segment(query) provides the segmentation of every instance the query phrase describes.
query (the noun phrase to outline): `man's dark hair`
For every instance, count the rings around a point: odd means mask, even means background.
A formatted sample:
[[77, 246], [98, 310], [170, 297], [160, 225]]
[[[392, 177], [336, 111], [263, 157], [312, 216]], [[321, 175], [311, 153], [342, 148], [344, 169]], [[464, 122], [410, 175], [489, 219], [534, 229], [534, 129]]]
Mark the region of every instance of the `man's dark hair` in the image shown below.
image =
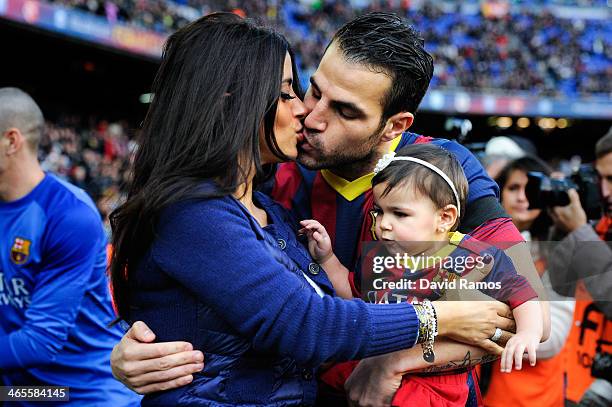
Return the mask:
[[[440, 175], [424, 165], [410, 161], [400, 160], [394, 160], [386, 168], [374, 176], [372, 183], [373, 187], [382, 183], [387, 183], [382, 195], [387, 195], [393, 188], [408, 186], [417, 194], [427, 197], [433, 202], [438, 210], [450, 204], [457, 206], [456, 198], [450, 187]], [[468, 192], [468, 182], [461, 165], [454, 155], [441, 147], [431, 144], [415, 144], [404, 147], [397, 152], [397, 156], [408, 156], [420, 159], [434, 165], [444, 172], [453, 183], [457, 192], [461, 209], [461, 218], [465, 212]], [[450, 231], [456, 231], [460, 222], [459, 216]]]
[[597, 160], [608, 154], [612, 152], [612, 126], [606, 135], [599, 139], [595, 147], [595, 154]]
[[363, 64], [369, 68], [390, 75], [392, 82], [389, 91], [382, 101], [383, 109], [382, 119], [385, 120], [394, 114], [403, 111], [414, 113], [417, 109], [426, 92], [433, 74], [433, 58], [424, 48], [424, 40], [417, 31], [398, 16], [392, 13], [378, 12], [371, 12], [358, 17], [347, 23], [338, 30], [329, 44], [336, 43], [348, 62]]

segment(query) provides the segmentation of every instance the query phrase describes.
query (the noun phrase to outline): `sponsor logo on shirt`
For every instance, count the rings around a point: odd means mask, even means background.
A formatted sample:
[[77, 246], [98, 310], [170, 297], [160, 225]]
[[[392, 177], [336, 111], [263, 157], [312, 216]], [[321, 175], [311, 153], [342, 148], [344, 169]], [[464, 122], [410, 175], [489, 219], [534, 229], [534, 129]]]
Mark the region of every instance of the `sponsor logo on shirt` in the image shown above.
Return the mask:
[[15, 277], [10, 279], [5, 274], [0, 271], [0, 306], [5, 305], [11, 305], [15, 308], [20, 309], [26, 309], [31, 302], [30, 293], [24, 279]]

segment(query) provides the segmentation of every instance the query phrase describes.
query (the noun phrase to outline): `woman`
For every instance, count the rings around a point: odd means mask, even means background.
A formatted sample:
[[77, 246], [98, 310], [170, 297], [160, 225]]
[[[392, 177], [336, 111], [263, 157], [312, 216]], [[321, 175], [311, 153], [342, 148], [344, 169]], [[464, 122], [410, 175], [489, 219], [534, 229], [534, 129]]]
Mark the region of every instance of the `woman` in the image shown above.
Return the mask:
[[253, 192], [271, 164], [296, 158], [305, 108], [299, 98], [298, 82], [289, 46], [283, 37], [231, 14], [211, 14], [183, 28], [169, 38], [153, 88], [154, 97], [143, 128], [127, 202], [113, 214], [114, 254], [111, 266], [115, 299], [120, 316], [128, 321], [143, 320], [157, 335], [157, 341], [187, 340], [205, 352], [205, 369], [186, 387], [144, 397], [144, 404], [175, 405], [283, 405], [314, 404], [316, 392], [314, 369], [324, 361], [353, 359], [414, 347], [419, 330], [420, 341], [432, 339], [436, 321], [439, 335], [470, 343], [480, 343], [494, 333], [496, 316], [493, 305], [429, 304], [372, 305], [333, 297], [333, 288], [323, 272], [309, 278], [304, 272], [315, 265], [304, 246], [297, 240], [295, 224], [286, 211], [262, 193]]
[[517, 228], [523, 235], [527, 241], [536, 240], [546, 240], [551, 222], [545, 211], [541, 209], [530, 208], [526, 193], [529, 172], [540, 172], [550, 177], [552, 171], [546, 163], [536, 157], [527, 156], [512, 161], [504, 167], [496, 179], [501, 191], [501, 199], [502, 205], [507, 212], [512, 218], [513, 222]]
[[[550, 298], [551, 322], [551, 334], [549, 339], [540, 345], [537, 351], [538, 364], [534, 367], [526, 365], [523, 370], [514, 372], [510, 375], [500, 373], [499, 362], [489, 365], [483, 365], [481, 379], [482, 385], [485, 395], [485, 405], [493, 407], [540, 405], [550, 407], [563, 405], [564, 395], [564, 379], [563, 354], [560, 353], [567, 339], [571, 325], [574, 308], [574, 299], [559, 296], [551, 289], [547, 289]], [[530, 246], [532, 255], [545, 287], [550, 287], [543, 247], [541, 243], [547, 239], [551, 222], [544, 210], [531, 208], [526, 193], [529, 172], [540, 172], [550, 177], [552, 171], [547, 164], [535, 157], [526, 156], [510, 162], [501, 172], [496, 180], [500, 188], [502, 205]]]

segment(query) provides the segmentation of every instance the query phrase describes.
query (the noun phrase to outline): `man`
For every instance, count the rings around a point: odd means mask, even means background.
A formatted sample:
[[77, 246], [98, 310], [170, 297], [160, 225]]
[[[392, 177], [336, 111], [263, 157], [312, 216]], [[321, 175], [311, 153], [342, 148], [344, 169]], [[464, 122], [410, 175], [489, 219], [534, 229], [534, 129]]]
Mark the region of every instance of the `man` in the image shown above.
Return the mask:
[[[558, 247], [564, 249], [554, 253], [561, 256], [551, 256], [551, 278], [554, 289], [562, 295], [574, 295], [577, 281], [582, 280], [598, 307], [608, 318], [612, 318], [612, 252], [607, 244], [603, 242], [612, 240], [612, 128], [608, 133], [597, 142], [595, 150], [596, 157], [595, 166], [600, 178], [600, 187], [602, 199], [603, 215], [594, 228], [589, 225], [585, 211], [582, 207], [578, 193], [574, 190], [569, 190], [570, 204], [564, 207], [554, 207], [551, 214], [555, 227], [567, 234]], [[593, 242], [586, 244], [580, 244], [580, 242]], [[586, 263], [590, 267], [583, 267]]]
[[599, 175], [602, 200], [603, 214], [594, 229], [587, 221], [586, 213], [582, 207], [578, 193], [574, 190], [569, 190], [570, 204], [564, 207], [553, 207], [551, 213], [555, 228], [568, 234], [558, 243], [549, 258], [550, 275], [553, 289], [562, 295], [571, 296], [576, 294], [577, 302], [574, 316], [575, 322], [566, 346], [567, 364], [566, 370], [568, 386], [567, 393], [568, 404], [581, 403], [581, 405], [604, 406], [612, 404], [612, 384], [608, 381], [601, 379], [594, 380], [590, 373], [597, 347], [597, 341], [608, 341], [608, 346], [603, 346], [602, 351], [612, 353], [612, 322], [612, 251], [609, 244], [612, 234], [612, 129], [597, 142], [595, 149], [596, 160], [595, 167]]
[[[454, 153], [462, 164], [470, 185], [470, 197], [462, 231], [478, 228], [478, 236], [502, 243], [519, 241], [521, 237], [498, 204], [498, 187], [486, 175], [477, 160], [463, 147], [447, 140], [436, 140], [404, 132], [412, 125], [415, 111], [426, 91], [433, 72], [433, 61], [423, 48], [423, 42], [414, 30], [392, 13], [370, 13], [349, 22], [336, 33], [313, 77], [304, 101], [310, 112], [305, 120], [306, 135], [298, 147], [298, 163], [282, 164], [276, 174], [272, 196], [293, 212], [298, 219], [315, 218], [325, 226], [334, 244], [334, 251], [343, 264], [351, 270], [362, 241], [372, 240], [372, 196], [371, 189], [372, 169], [383, 154], [411, 143], [433, 142]], [[197, 362], [191, 356], [191, 344], [178, 343], [167, 347], [163, 344], [145, 345], [137, 342], [151, 342], [155, 335], [138, 323], [124, 338], [113, 354], [112, 363], [116, 377], [140, 392], [156, 391], [176, 386], [189, 380]], [[388, 400], [399, 383], [391, 386], [387, 377], [400, 377], [403, 371], [425, 368], [419, 348], [389, 357], [373, 358], [357, 368], [349, 387], [352, 399], [376, 398]], [[467, 367], [488, 357], [483, 349], [440, 341], [436, 346], [436, 361], [442, 365]], [[384, 373], [376, 384], [368, 366], [378, 366]], [[490, 340], [486, 345], [491, 353], [499, 352], [501, 348]], [[157, 372], [157, 366], [163, 360], [165, 372]], [[310, 273], [318, 273], [319, 269], [314, 266]]]
[[1, 88], [0, 93], [0, 365], [1, 381], [10, 386], [69, 386], [70, 403], [77, 405], [136, 405], [140, 399], [113, 380], [109, 365], [109, 356], [112, 346], [120, 337], [120, 330], [106, 328], [114, 318], [106, 275], [106, 242], [99, 215], [93, 203], [85, 192], [43, 172], [37, 159], [37, 151], [44, 124], [42, 112], [30, 96], [17, 88]]

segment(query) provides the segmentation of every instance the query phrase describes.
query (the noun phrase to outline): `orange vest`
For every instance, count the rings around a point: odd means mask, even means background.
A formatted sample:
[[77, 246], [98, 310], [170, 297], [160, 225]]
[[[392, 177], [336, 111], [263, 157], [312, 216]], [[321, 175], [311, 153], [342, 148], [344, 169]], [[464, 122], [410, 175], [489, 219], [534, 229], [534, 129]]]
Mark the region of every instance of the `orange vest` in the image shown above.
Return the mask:
[[[488, 390], [484, 400], [485, 406], [490, 407], [524, 406], [529, 407], [536, 405], [543, 407], [564, 407], [564, 377], [563, 373], [564, 363], [564, 357], [561, 353], [550, 359], [538, 360], [535, 367], [530, 366], [528, 362], [523, 364], [522, 370], [518, 371], [514, 370], [509, 374], [500, 372], [500, 361], [498, 360], [493, 363], [492, 371]], [[542, 276], [546, 268], [546, 264], [543, 259], [539, 258], [534, 262], [539, 275]]]
[[510, 406], [525, 407], [537, 406], [542, 407], [563, 407], [564, 403], [563, 391], [564, 387], [563, 366], [564, 357], [561, 353], [550, 359], [538, 360], [535, 367], [531, 367], [528, 363], [524, 361], [522, 370], [518, 371], [514, 370], [510, 373], [500, 373], [500, 360], [494, 362], [489, 388], [484, 400], [485, 406], [496, 407], [506, 407]]
[[[595, 308], [594, 304], [584, 285], [580, 282], [577, 286], [574, 319], [567, 342], [562, 352], [564, 356], [566, 381], [567, 383], [566, 398], [577, 403], [582, 397], [584, 393], [594, 380], [591, 376], [591, 367], [593, 358], [596, 352], [597, 340], [604, 339], [610, 341], [612, 337], [612, 324], [605, 322], [605, 316]], [[603, 349], [610, 352], [609, 346]]]
[[[499, 361], [494, 363], [489, 389], [484, 400], [486, 406], [496, 407], [517, 406], [563, 406], [565, 398], [577, 403], [594, 380], [591, 376], [591, 367], [593, 358], [596, 352], [597, 341], [602, 338], [608, 341], [612, 340], [612, 323], [605, 324], [605, 316], [595, 308], [594, 304], [586, 289], [582, 283], [578, 283], [576, 293], [576, 302], [573, 323], [566, 343], [562, 351], [550, 360], [537, 360], [537, 365], [533, 368], [527, 364], [523, 365], [523, 371], [513, 371], [509, 374], [499, 372], [500, 365]], [[610, 352], [610, 347], [604, 346], [604, 350]]]

